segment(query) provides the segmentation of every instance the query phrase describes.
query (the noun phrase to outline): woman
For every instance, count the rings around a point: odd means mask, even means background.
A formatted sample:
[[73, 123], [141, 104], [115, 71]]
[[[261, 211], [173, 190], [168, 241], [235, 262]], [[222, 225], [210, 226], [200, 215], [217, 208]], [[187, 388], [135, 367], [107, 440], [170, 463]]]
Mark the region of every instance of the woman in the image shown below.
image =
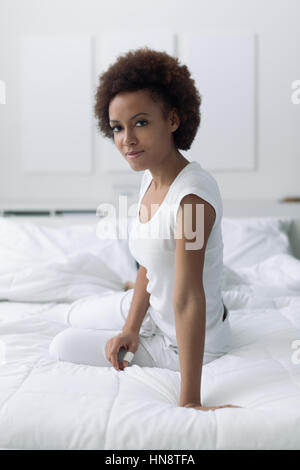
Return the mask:
[[[187, 160], [178, 150], [189, 150], [199, 126], [201, 98], [185, 65], [180, 65], [177, 59], [165, 53], [152, 50], [145, 47], [119, 57], [100, 78], [95, 98], [95, 113], [100, 131], [113, 142], [132, 170], [143, 173], [136, 219], [130, 232], [129, 249], [140, 265], [135, 284], [125, 283], [125, 291], [94, 299], [93, 308], [89, 302], [89, 313], [84, 315], [85, 297], [73, 304], [69, 312], [69, 324], [73, 327], [59, 334], [51, 343], [51, 354], [59, 359], [101, 365], [111, 364], [118, 370], [124, 370], [133, 357], [132, 364], [170, 368], [181, 372], [180, 406], [209, 410], [234, 405], [203, 406], [201, 399], [201, 383], [202, 365], [220, 357], [229, 350], [231, 337], [228, 313], [222, 301], [221, 286], [223, 267], [223, 245], [221, 231], [222, 203], [216, 180], [197, 162]], [[111, 331], [120, 329], [120, 333], [113, 336]], [[100, 343], [103, 352], [98, 351]]]

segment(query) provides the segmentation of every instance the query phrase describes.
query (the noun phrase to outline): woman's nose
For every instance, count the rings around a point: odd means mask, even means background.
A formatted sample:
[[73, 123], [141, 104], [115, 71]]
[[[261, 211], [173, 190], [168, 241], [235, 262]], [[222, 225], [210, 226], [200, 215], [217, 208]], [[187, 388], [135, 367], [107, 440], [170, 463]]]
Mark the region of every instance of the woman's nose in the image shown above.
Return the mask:
[[134, 134], [134, 132], [128, 130], [124, 132], [124, 144], [128, 145], [132, 145], [132, 144], [136, 143], [136, 138]]

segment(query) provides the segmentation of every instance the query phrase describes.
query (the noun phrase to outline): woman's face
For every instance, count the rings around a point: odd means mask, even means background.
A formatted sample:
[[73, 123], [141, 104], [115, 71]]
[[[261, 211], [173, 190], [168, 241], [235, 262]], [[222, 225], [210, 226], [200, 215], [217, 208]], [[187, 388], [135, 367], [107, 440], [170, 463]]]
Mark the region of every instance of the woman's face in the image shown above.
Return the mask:
[[[110, 125], [113, 129], [114, 137], [114, 142], [119, 151], [129, 163], [132, 168], [138, 171], [161, 164], [173, 154], [177, 152], [173, 141], [173, 137], [172, 133], [179, 127], [179, 118], [174, 108], [169, 114], [167, 119], [165, 120], [162, 114], [162, 109], [159, 103], [155, 102], [151, 97], [147, 91], [143, 90], [132, 92], [124, 92], [120, 93], [113, 98], [109, 105], [109, 115]], [[144, 151], [136, 158], [132, 159], [126, 154], [137, 151]]]

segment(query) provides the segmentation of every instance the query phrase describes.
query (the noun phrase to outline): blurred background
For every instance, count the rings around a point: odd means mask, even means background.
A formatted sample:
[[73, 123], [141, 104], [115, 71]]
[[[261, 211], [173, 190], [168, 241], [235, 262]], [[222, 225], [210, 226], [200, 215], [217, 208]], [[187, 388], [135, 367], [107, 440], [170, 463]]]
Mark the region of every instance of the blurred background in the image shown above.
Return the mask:
[[111, 2], [95, 0], [0, 0], [0, 194], [0, 215], [65, 214], [94, 214], [99, 204], [115, 202], [120, 195], [128, 196], [128, 204], [136, 202], [141, 176], [132, 170], [110, 141], [99, 135], [93, 113], [94, 95], [99, 75], [120, 55], [130, 50], [145, 46], [170, 53], [188, 66], [202, 98], [200, 127], [191, 149], [182, 153], [191, 161], [196, 160], [217, 179], [223, 199], [225, 216], [278, 215], [300, 216], [300, 136], [300, 2], [296, 0], [153, 0], [149, 2], [115, 0]]

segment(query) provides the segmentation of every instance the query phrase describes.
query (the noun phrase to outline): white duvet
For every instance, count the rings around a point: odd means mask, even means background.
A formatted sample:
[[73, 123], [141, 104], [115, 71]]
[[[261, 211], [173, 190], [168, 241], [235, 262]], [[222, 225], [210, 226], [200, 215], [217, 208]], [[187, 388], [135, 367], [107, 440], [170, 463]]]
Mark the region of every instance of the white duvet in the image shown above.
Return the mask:
[[128, 248], [127, 240], [102, 240], [97, 237], [97, 225], [87, 224], [62, 227], [58, 229], [44, 226], [41, 227], [29, 222], [18, 223], [0, 218], [0, 299], [14, 301], [40, 301], [71, 302], [85, 296], [104, 293], [109, 290], [123, 290], [124, 282], [130, 280], [135, 280], [137, 270], [135, 262]]
[[[179, 407], [180, 373], [165, 369], [131, 366], [118, 373], [112, 366], [102, 368], [57, 361], [49, 358], [48, 349], [52, 338], [66, 327], [65, 318], [72, 301], [77, 299], [81, 288], [85, 295], [119, 289], [123, 281], [115, 270], [105, 264], [96, 253], [81, 250], [77, 253], [70, 253], [54, 261], [42, 259], [18, 273], [2, 271], [0, 278], [0, 359], [2, 354], [0, 369], [0, 449], [154, 449], [186, 450], [203, 449], [300, 449], [300, 261], [288, 254], [277, 254], [249, 267], [232, 269], [225, 265], [222, 294], [228, 308], [234, 337], [231, 353], [203, 367], [202, 398], [204, 405], [233, 404], [242, 405], [241, 409], [223, 409], [207, 412]], [[1, 254], [5, 257], [3, 245]]]

